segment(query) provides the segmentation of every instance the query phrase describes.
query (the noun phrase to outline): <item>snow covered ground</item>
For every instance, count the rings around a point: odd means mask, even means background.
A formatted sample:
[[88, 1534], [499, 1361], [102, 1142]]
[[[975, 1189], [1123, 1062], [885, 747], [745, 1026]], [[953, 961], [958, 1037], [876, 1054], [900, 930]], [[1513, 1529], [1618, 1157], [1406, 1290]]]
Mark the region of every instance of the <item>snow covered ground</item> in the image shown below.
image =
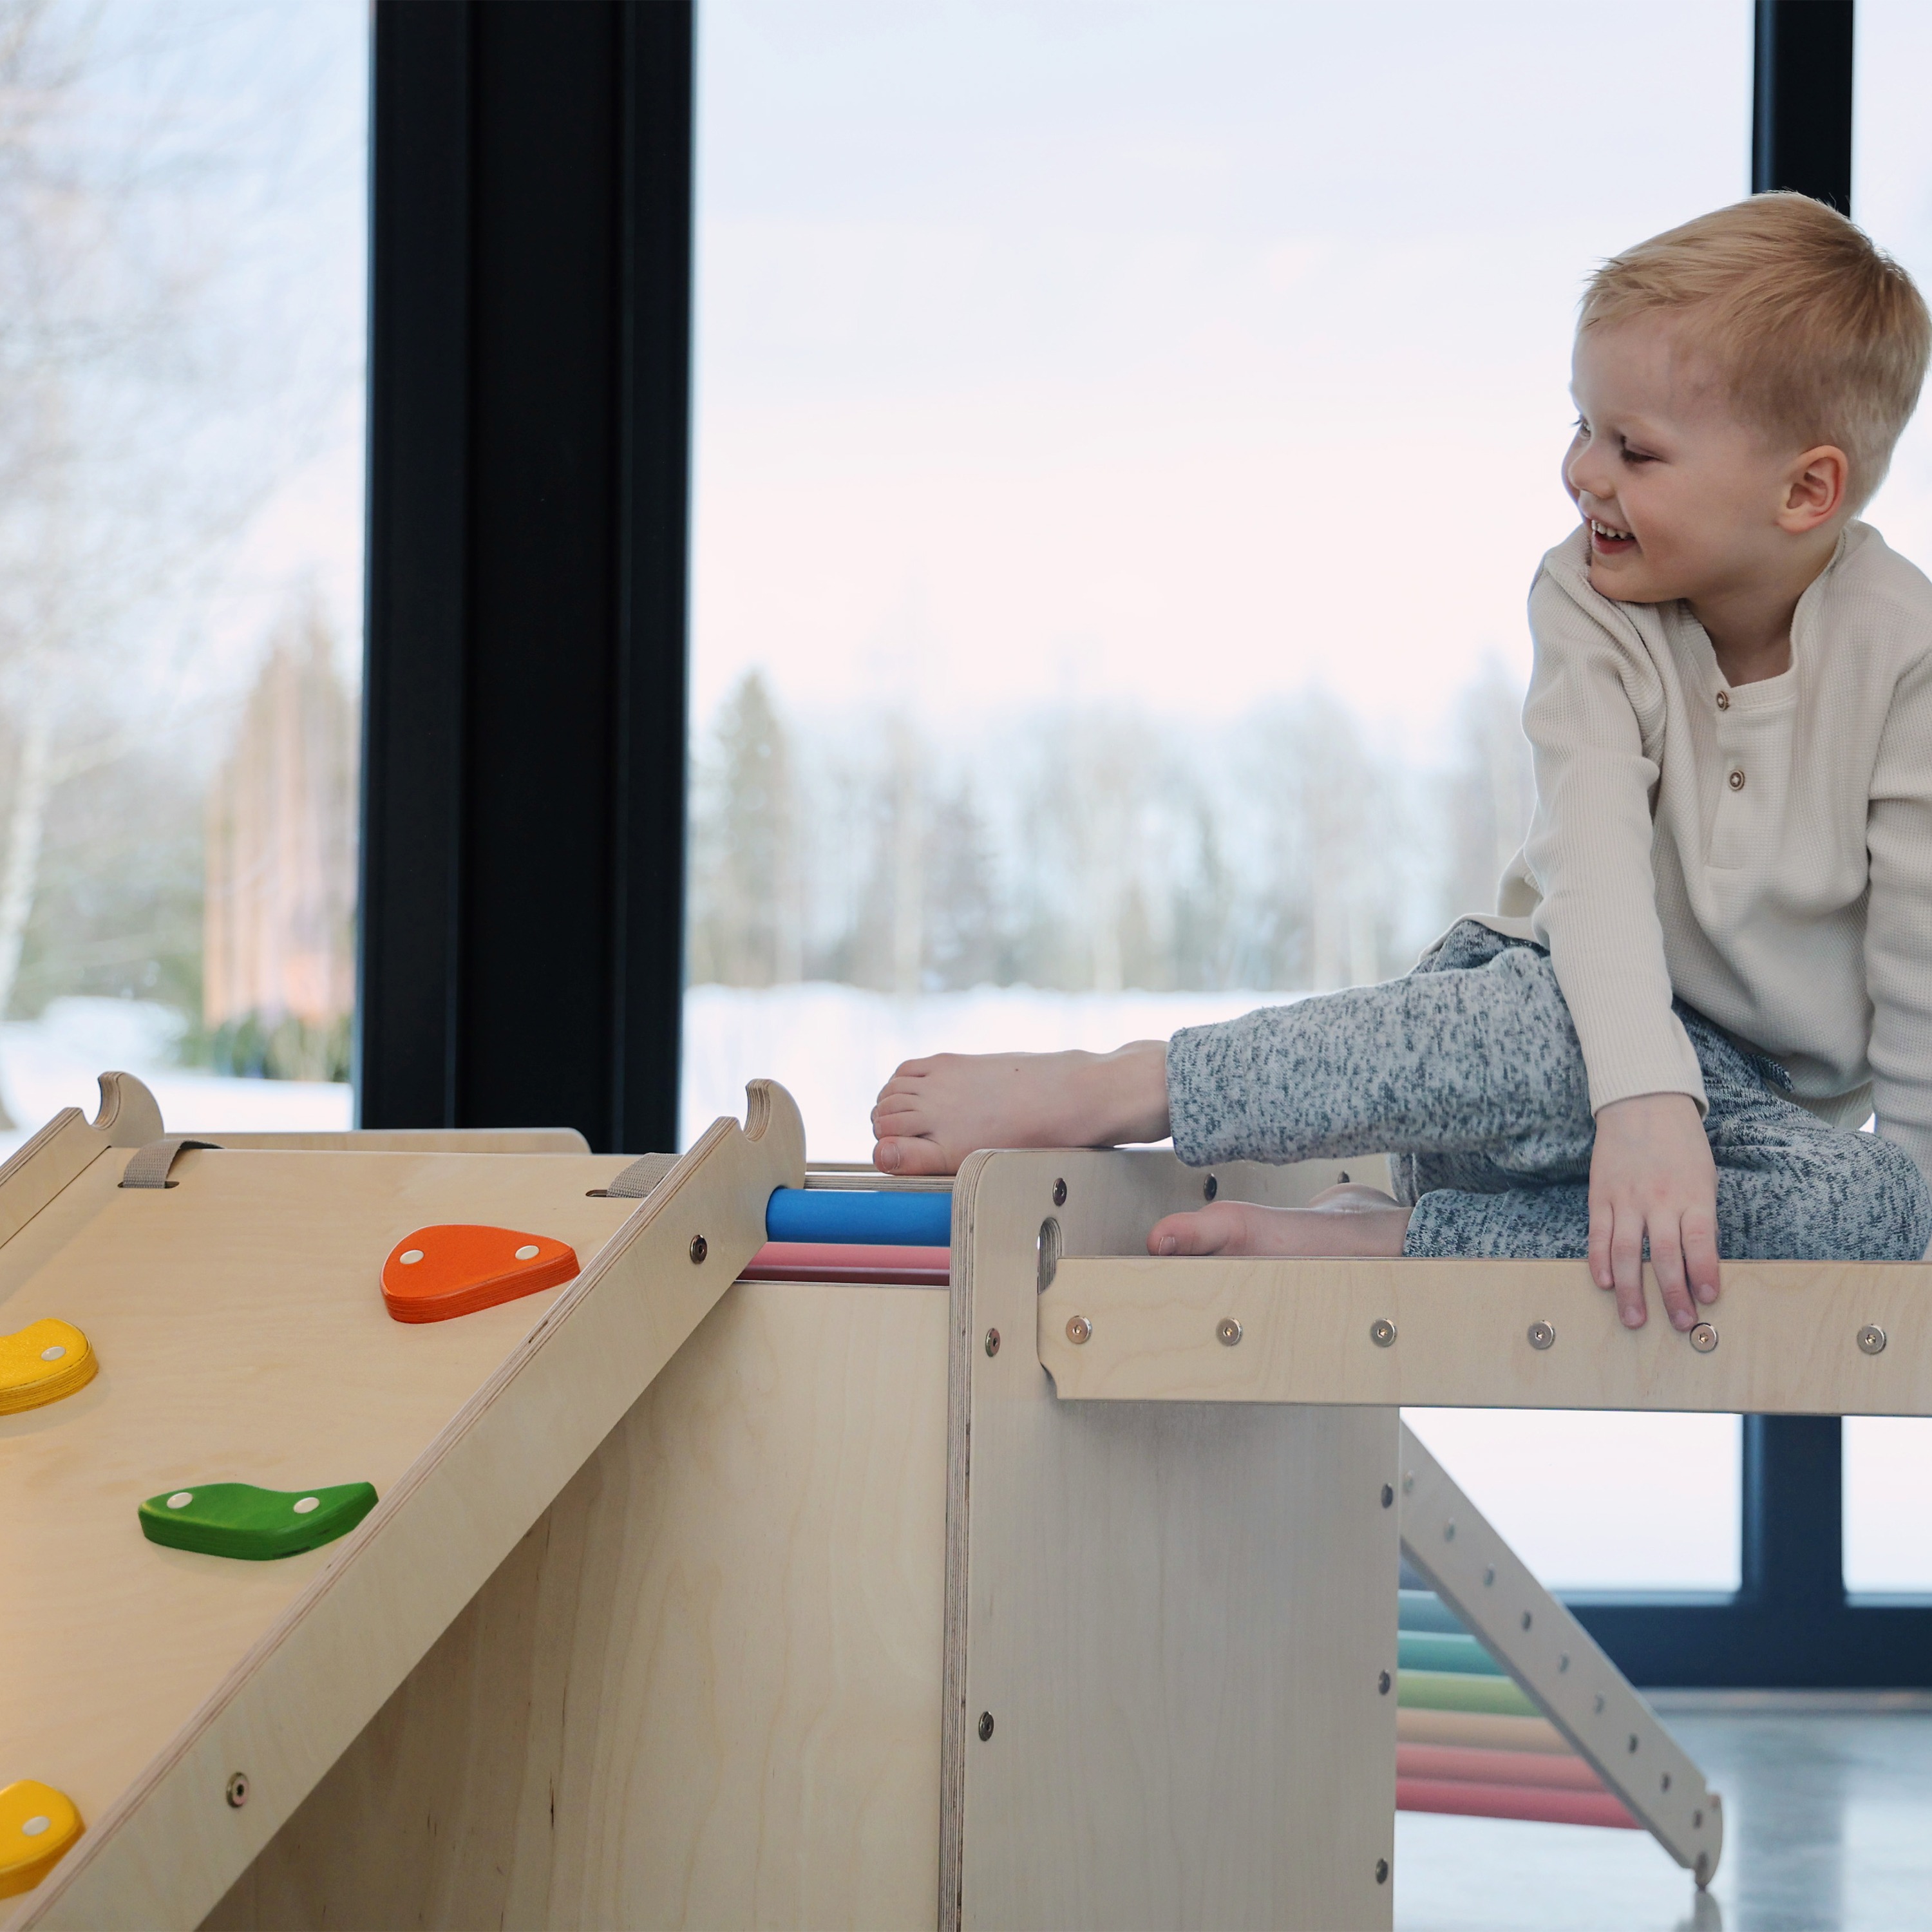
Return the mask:
[[[1727, 1589], [1738, 1578], [1739, 1429], [1736, 1418], [1423, 1411], [1408, 1419], [1540, 1576], [1564, 1586]], [[1254, 993], [1073, 994], [1000, 988], [904, 1000], [836, 985], [807, 985], [766, 989], [696, 987], [686, 999], [682, 1144], [721, 1113], [742, 1118], [744, 1082], [763, 1075], [780, 1079], [801, 1102], [815, 1158], [863, 1160], [872, 1145], [866, 1115], [877, 1090], [899, 1060], [932, 1052], [1108, 1047], [1242, 1012], [1286, 995]], [[173, 1022], [164, 1009], [133, 1001], [70, 999], [53, 1002], [39, 1022], [0, 1026], [0, 1082], [21, 1129], [0, 1136], [0, 1156], [62, 1106], [96, 1106], [95, 1073], [110, 1066], [134, 1072], [154, 1090], [169, 1126], [217, 1130], [338, 1129], [352, 1122], [347, 1087], [222, 1078], [172, 1065]], [[1931, 1420], [1853, 1420], [1846, 1430], [1846, 1569], [1852, 1588], [1866, 1590], [1932, 1590]]]

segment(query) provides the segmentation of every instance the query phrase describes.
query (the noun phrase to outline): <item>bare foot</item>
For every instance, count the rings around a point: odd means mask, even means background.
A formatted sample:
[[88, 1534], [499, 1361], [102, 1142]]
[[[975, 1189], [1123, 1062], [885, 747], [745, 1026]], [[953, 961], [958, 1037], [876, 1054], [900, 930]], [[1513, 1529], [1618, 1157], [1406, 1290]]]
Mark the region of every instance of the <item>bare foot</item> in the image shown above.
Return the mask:
[[1168, 1216], [1156, 1224], [1148, 1238], [1148, 1252], [1155, 1255], [1276, 1255], [1313, 1256], [1400, 1256], [1411, 1214], [1383, 1190], [1351, 1183], [1325, 1190], [1305, 1209], [1281, 1209], [1237, 1202], [1218, 1202], [1200, 1210]]
[[954, 1174], [968, 1154], [984, 1148], [1093, 1147], [1162, 1138], [1168, 1132], [1165, 1041], [1136, 1042], [1104, 1056], [1079, 1051], [1037, 1054], [938, 1055], [902, 1064], [882, 1090], [872, 1112], [874, 1166], [890, 1174]]

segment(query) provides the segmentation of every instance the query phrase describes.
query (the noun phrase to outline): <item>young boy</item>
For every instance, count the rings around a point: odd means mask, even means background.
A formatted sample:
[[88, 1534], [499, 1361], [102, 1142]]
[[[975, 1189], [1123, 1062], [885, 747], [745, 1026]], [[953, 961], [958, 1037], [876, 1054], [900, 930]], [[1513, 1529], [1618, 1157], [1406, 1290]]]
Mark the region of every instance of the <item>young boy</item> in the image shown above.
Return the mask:
[[1502, 881], [1497, 914], [1460, 921], [1403, 980], [1314, 998], [1106, 1054], [940, 1056], [901, 1066], [874, 1107], [875, 1163], [888, 1173], [949, 1172], [979, 1146], [1101, 1145], [1162, 1137], [1190, 1163], [1394, 1154], [1401, 1198], [1348, 1187], [1300, 1211], [1226, 1202], [1162, 1220], [1148, 1237], [1151, 1252], [1583, 1256], [1630, 1327], [1646, 1319], [1641, 1265], [1647, 1244], [1668, 1316], [1682, 1330], [1718, 1294], [1718, 1257], [1918, 1260], [1932, 1238], [1932, 583], [1853, 516], [1876, 488], [1919, 394], [1932, 338], [1926, 307], [1906, 274], [1822, 203], [1784, 194], [1758, 196], [1673, 230], [1604, 263], [1584, 296], [1573, 367], [1579, 421], [1562, 470], [1581, 524], [1544, 558], [1529, 598], [1536, 656], [1524, 722], [1534, 750], [1538, 797], [1528, 839]]

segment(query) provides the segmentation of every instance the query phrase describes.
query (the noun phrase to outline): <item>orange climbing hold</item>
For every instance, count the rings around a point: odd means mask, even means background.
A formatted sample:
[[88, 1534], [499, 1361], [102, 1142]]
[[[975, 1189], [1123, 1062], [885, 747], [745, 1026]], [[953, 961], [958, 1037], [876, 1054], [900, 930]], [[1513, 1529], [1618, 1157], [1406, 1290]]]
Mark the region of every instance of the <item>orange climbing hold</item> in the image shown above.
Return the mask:
[[422, 1323], [452, 1318], [554, 1286], [579, 1274], [578, 1259], [572, 1247], [554, 1239], [494, 1226], [458, 1224], [424, 1227], [405, 1237], [389, 1254], [382, 1271], [382, 1291], [388, 1312], [399, 1322]]

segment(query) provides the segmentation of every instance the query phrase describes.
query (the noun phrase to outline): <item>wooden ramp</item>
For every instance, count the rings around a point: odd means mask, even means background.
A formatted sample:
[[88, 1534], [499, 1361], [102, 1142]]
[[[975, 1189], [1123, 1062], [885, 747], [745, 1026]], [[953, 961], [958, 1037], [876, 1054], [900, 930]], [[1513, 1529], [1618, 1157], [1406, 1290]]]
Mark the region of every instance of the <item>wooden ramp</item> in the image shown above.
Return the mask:
[[[803, 1131], [789, 1096], [762, 1082], [751, 1090], [748, 1126], [718, 1121], [644, 1201], [598, 1197], [628, 1162], [584, 1153], [575, 1135], [520, 1138], [507, 1153], [501, 1136], [409, 1136], [382, 1151], [249, 1144], [178, 1154], [164, 1187], [122, 1186], [130, 1157], [162, 1132], [152, 1096], [127, 1076], [104, 1076], [101, 1116], [61, 1115], [0, 1169], [0, 1333], [52, 1316], [83, 1330], [100, 1363], [92, 1384], [52, 1405], [0, 1418], [6, 1508], [0, 1515], [0, 1784], [31, 1777], [70, 1796], [87, 1828], [78, 1844], [36, 1888], [0, 1906], [10, 1928], [193, 1926], [208, 1911], [478, 1592], [695, 1328], [764, 1240], [764, 1202], [774, 1187], [802, 1180]], [[485, 1222], [554, 1236], [575, 1247], [583, 1271], [566, 1285], [454, 1320], [409, 1326], [388, 1318], [378, 1287], [382, 1260], [404, 1234], [436, 1222]], [[290, 1490], [367, 1480], [380, 1502], [346, 1538], [280, 1561], [247, 1563], [159, 1546], [143, 1538], [135, 1512], [143, 1497], [229, 1480]]]

